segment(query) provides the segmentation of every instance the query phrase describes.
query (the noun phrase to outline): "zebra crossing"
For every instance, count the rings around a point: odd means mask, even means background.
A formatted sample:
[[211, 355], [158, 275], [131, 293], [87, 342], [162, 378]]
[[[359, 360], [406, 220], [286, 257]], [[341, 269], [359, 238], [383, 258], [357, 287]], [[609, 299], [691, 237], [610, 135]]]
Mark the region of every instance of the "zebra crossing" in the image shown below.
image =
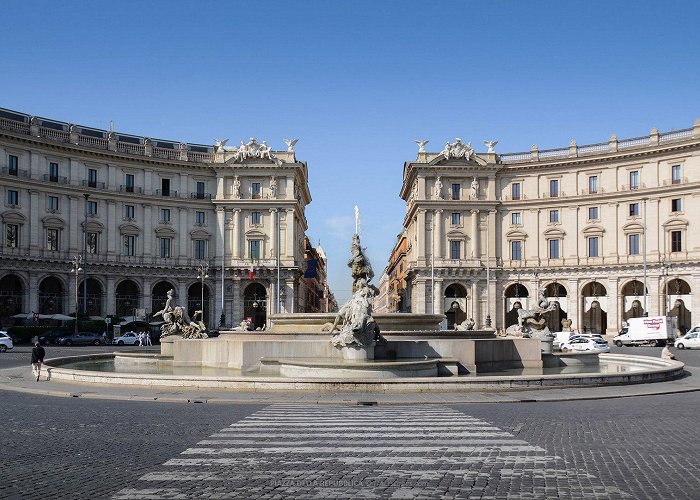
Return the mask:
[[230, 498], [507, 498], [630, 498], [634, 496], [602, 482], [593, 475], [567, 467], [563, 459], [525, 441], [490, 423], [442, 405], [367, 407], [273, 404], [215, 433], [140, 477], [137, 485], [114, 493], [113, 499]]

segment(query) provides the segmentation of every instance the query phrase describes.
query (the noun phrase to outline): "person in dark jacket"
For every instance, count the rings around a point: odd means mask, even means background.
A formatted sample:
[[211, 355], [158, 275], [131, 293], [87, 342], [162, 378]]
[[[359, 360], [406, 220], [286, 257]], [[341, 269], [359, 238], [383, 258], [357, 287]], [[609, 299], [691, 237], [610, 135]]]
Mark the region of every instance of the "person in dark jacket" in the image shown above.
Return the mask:
[[40, 377], [41, 369], [41, 365], [43, 364], [45, 355], [45, 349], [41, 346], [39, 342], [35, 342], [35, 346], [32, 350], [31, 365], [32, 363], [33, 372], [36, 377], [36, 381], [38, 382]]

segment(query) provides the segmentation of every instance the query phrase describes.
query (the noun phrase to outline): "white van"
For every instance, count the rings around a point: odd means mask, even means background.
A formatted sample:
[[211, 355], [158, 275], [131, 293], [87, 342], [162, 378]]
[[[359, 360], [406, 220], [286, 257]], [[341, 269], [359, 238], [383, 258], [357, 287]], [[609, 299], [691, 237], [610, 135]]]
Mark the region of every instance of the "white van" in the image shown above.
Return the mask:
[[627, 326], [622, 328], [619, 334], [612, 339], [616, 346], [646, 345], [661, 346], [674, 341], [674, 335], [671, 318], [663, 316], [657, 316], [655, 317], [650, 317], [630, 318], [627, 322]]

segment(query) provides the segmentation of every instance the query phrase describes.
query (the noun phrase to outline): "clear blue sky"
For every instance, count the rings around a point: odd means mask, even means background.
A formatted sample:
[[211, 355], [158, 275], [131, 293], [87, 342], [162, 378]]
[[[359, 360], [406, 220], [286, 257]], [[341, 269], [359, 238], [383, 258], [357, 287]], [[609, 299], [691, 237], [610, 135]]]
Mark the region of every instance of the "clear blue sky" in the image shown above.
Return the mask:
[[331, 286], [341, 302], [349, 295], [350, 281], [347, 266], [355, 203], [363, 213], [363, 240], [379, 277], [401, 227], [405, 208], [399, 197], [403, 162], [416, 158], [414, 139], [430, 139], [428, 150], [436, 150], [457, 136], [481, 149], [483, 139], [498, 139], [497, 152], [526, 151], [535, 142], [542, 148], [565, 147], [573, 137], [581, 144], [606, 141], [613, 131], [621, 138], [645, 135], [654, 126], [663, 131], [690, 127], [700, 115], [699, 35], [700, 3], [693, 1], [559, 1], [305, 1], [301, 2], [165, 1], [55, 1], [5, 0], [0, 9], [1, 107], [105, 129], [113, 119], [119, 131], [153, 137], [211, 144], [214, 138], [227, 137], [233, 143], [254, 136], [282, 150], [282, 138], [299, 138], [296, 156], [308, 162], [313, 203], [308, 207], [309, 236], [324, 247], [330, 259]]

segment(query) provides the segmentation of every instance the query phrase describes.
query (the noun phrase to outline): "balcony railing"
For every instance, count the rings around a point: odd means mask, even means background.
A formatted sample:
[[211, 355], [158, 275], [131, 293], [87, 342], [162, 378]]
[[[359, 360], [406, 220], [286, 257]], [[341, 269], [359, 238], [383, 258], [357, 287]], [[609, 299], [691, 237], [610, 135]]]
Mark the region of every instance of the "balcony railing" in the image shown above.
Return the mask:
[[193, 199], [211, 199], [212, 197], [211, 193], [190, 193], [190, 198]]
[[59, 176], [55, 176], [48, 174], [44, 174], [43, 176], [43, 180], [47, 182], [52, 182], [62, 184], [69, 184], [68, 179], [67, 177]]
[[688, 182], [688, 178], [686, 177], [682, 177], [684, 178], [676, 179], [664, 179], [662, 185], [665, 186], [673, 185], [684, 184]]
[[142, 144], [136, 144], [124, 142], [117, 142], [117, 151], [119, 152], [137, 155], [144, 156], [145, 154], [145, 146]]
[[175, 190], [167, 190], [157, 189], [156, 191], [156, 195], [158, 196], [169, 197], [173, 197], [177, 198], [179, 193]]
[[106, 189], [106, 183], [97, 181], [82, 180], [80, 184], [84, 187], [86, 187], [98, 189]]
[[143, 194], [143, 190], [141, 187], [135, 186], [120, 185], [120, 189], [119, 187], [120, 192], [134, 193], [137, 194]]
[[11, 169], [8, 167], [3, 167], [2, 170], [2, 174], [5, 175], [10, 175], [19, 177], [24, 178], [30, 178], [29, 173], [27, 170], [15, 169]]

